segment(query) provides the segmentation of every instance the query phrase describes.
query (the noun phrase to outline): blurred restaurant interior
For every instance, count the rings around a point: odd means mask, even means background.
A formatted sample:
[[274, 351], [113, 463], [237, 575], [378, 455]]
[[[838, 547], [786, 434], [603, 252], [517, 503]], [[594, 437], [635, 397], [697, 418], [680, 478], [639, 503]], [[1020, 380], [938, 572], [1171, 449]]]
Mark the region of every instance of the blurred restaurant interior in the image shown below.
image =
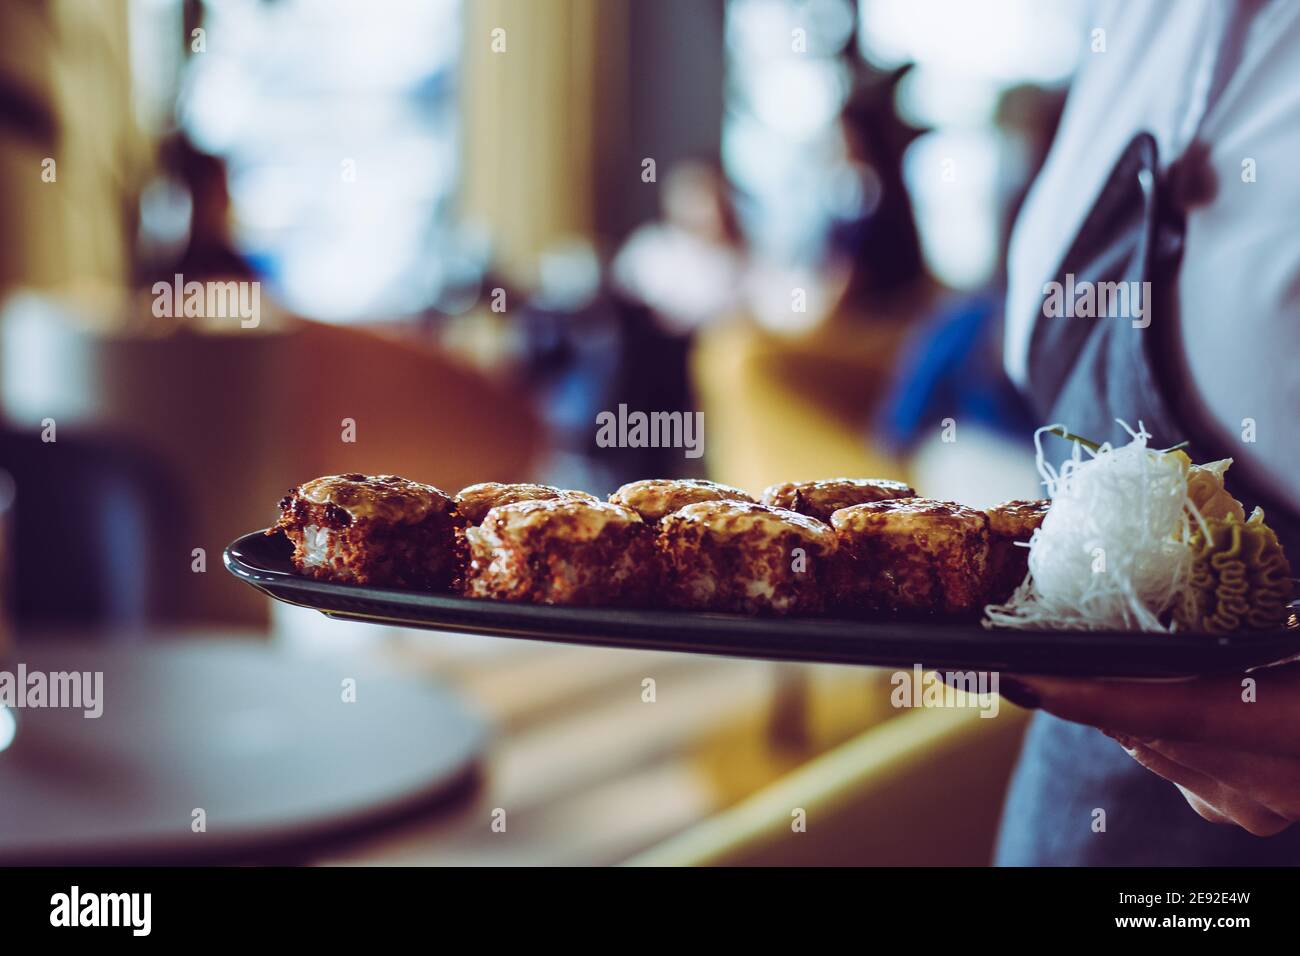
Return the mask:
[[[315, 475], [350, 472], [402, 474], [453, 491], [476, 481], [537, 481], [604, 494], [637, 477], [707, 477], [755, 492], [776, 481], [858, 474], [906, 480], [931, 496], [979, 505], [1036, 494], [1031, 418], [1001, 373], [999, 323], [1008, 225], [1049, 144], [1085, 34], [1077, 2], [918, 0], [290, 0], [30, 0], [0, 5], [0, 531], [0, 659], [71, 660], [85, 647], [106, 672], [103, 726], [33, 714], [0, 731], [0, 862], [214, 860], [381, 864], [987, 864], [1025, 714], [1007, 703], [994, 720], [973, 709], [895, 709], [886, 671], [560, 645], [343, 622], [267, 599], [223, 571], [221, 551], [234, 537], [270, 524], [284, 490]], [[617, 407], [701, 411], [705, 451], [598, 447], [593, 420]], [[159, 315], [155, 285], [175, 278], [260, 283], [257, 318]], [[312, 699], [358, 679], [357, 717]], [[192, 808], [205, 807], [211, 840], [193, 839]], [[940, 447], [946, 421], [960, 421], [962, 442]], [[795, 810], [817, 824], [791, 838]]]

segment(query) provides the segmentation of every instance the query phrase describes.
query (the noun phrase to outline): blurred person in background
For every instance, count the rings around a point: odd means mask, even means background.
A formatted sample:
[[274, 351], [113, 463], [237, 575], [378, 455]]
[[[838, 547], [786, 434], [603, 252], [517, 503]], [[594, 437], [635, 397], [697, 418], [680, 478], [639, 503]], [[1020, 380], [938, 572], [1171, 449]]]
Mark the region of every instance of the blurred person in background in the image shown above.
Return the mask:
[[[664, 179], [659, 219], [636, 227], [615, 256], [610, 267], [611, 296], [618, 313], [622, 344], [618, 395], [633, 409], [692, 412], [696, 405], [690, 382], [689, 359], [692, 341], [698, 331], [738, 314], [746, 303], [752, 267], [751, 255], [738, 223], [729, 185], [717, 160], [692, 159], [673, 164]], [[650, 474], [672, 477], [703, 477], [696, 460], [685, 459], [676, 449], [646, 449], [621, 454], [622, 460], [637, 459], [623, 476], [628, 480]]]
[[612, 275], [615, 288], [626, 297], [649, 308], [656, 324], [666, 336], [682, 337], [711, 322], [734, 313], [741, 303], [748, 264], [748, 254], [723, 172], [716, 162], [693, 160], [675, 164], [664, 179], [661, 219], [641, 226], [634, 230], [612, 261]]
[[910, 143], [922, 132], [901, 120], [894, 106], [897, 85], [907, 71], [906, 67], [884, 77], [874, 76], [860, 79], [842, 109], [837, 124], [843, 144], [845, 168], [853, 180], [848, 190], [853, 200], [831, 220], [825, 242], [824, 268], [844, 276], [844, 285], [836, 310], [852, 318], [869, 319], [901, 298], [914, 294], [927, 278], [918, 230], [903, 177], [903, 154]]
[[[1033, 403], [1040, 422], [1059, 422], [1095, 441], [1128, 441], [1114, 420], [1143, 423], [1158, 448], [1186, 440], [1194, 462], [1234, 458], [1227, 486], [1240, 500], [1261, 504], [1294, 562], [1300, 553], [1300, 446], [1294, 426], [1300, 411], [1299, 243], [1294, 231], [1300, 188], [1293, 166], [1300, 142], [1300, 8], [1290, 3], [1132, 0], [1097, 9], [1091, 49], [1070, 93], [1058, 136], [1017, 222], [1010, 249], [1005, 360], [1008, 374]], [[997, 859], [1003, 865], [1296, 865], [1300, 859], [1300, 802], [1300, 676], [1294, 664], [1254, 671], [1258, 696], [1247, 703], [1240, 676], [1169, 684], [1003, 679], [1005, 697], [1037, 708], [1006, 805]], [[1151, 282], [1149, 326], [1119, 318], [1067, 319], [1044, 314], [1045, 282], [1076, 280]], [[1093, 831], [1097, 808], [1105, 811], [1105, 831]], [[1241, 431], [1247, 419], [1259, 429], [1257, 442]]]
[[174, 260], [148, 264], [158, 273], [147, 278], [146, 287], [155, 279], [170, 281], [176, 273], [196, 279], [216, 278], [250, 280], [256, 278], [254, 270], [236, 248], [231, 233], [231, 208], [226, 165], [223, 160], [200, 150], [184, 134], [176, 133], [164, 140], [159, 149], [159, 165], [163, 174], [188, 194], [190, 212], [188, 234], [180, 253]]
[[[973, 425], [1022, 450], [1031, 450], [1030, 436], [1037, 423], [1028, 405], [1002, 368], [1002, 323], [1006, 294], [1006, 261], [1001, 254], [992, 279], [985, 288], [947, 300], [921, 322], [904, 345], [892, 391], [875, 423], [877, 439], [899, 455], [914, 450], [933, 430], [933, 423], [951, 415], [968, 428]], [[1032, 181], [1042, 167], [1058, 124], [1064, 99], [1061, 93], [1029, 85], [1010, 88], [999, 100], [995, 121], [1007, 144], [1000, 164], [1001, 224], [997, 247], [1004, 254], [1011, 229]]]

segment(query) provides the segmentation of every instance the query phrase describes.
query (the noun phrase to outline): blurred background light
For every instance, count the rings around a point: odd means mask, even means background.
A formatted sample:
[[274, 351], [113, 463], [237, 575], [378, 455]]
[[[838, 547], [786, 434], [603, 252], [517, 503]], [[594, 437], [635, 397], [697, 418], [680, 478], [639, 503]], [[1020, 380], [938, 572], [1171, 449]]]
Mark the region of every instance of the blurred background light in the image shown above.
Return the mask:
[[204, 4], [204, 50], [190, 52], [178, 110], [179, 124], [198, 147], [228, 161], [235, 239], [242, 252], [256, 262], [289, 309], [329, 321], [358, 321], [419, 311], [440, 301], [442, 258], [451, 254], [446, 235], [452, 197], [458, 180], [459, 125], [456, 78], [462, 30], [460, 0], [393, 0], [384, 4], [382, 17], [365, 5], [346, 2], [231, 0]]
[[1028, 83], [1050, 88], [1063, 86], [1075, 70], [1080, 55], [1084, 4], [1078, 0], [1045, 3], [1032, 0], [990, 0], [975, 4], [962, 0], [861, 0], [858, 38], [863, 57], [883, 68], [914, 65], [897, 89], [899, 115], [911, 123], [931, 129], [910, 146], [905, 171], [927, 262], [937, 279], [957, 289], [974, 289], [995, 278], [1002, 237], [1003, 182], [1019, 173], [1020, 148], [995, 127], [998, 102], [1007, 91]]
[[982, 0], [976, 4], [967, 0], [861, 0], [858, 38], [864, 56], [882, 66], [945, 64], [953, 73], [999, 79], [1006, 86], [1028, 81], [1046, 84], [1063, 83], [1072, 75], [1078, 55], [1083, 4], [1077, 0]]
[[918, 138], [905, 155], [904, 170], [926, 259], [935, 275], [948, 286], [961, 289], [976, 288], [990, 280], [998, 263], [1000, 208], [998, 186], [1001, 140], [992, 126], [941, 128]]
[[729, 0], [726, 19], [727, 95], [723, 132], [723, 167], [744, 198], [739, 210], [747, 233], [761, 253], [783, 260], [806, 263], [816, 255], [815, 239], [823, 230], [826, 212], [810, 199], [831, 193], [840, 168], [835, 122], [852, 86], [849, 62], [843, 54], [853, 37], [854, 9], [850, 0]]

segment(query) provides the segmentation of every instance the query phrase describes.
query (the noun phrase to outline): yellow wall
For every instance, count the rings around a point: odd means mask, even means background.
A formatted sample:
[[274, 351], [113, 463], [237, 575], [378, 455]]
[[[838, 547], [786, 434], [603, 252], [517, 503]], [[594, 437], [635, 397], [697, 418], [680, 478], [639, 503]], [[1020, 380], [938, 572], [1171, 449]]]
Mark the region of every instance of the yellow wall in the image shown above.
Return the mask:
[[[590, 238], [595, 230], [598, 140], [616, 131], [617, 107], [624, 58], [626, 7], [624, 0], [476, 0], [465, 5], [466, 18], [462, 80], [463, 128], [462, 211], [467, 218], [484, 226], [492, 237], [500, 266], [509, 279], [528, 285], [535, 279], [537, 255], [552, 244], [574, 236]], [[505, 30], [505, 52], [493, 52], [493, 30]]]
[[[0, 77], [55, 120], [54, 138], [45, 140], [34, 130], [17, 124], [0, 127], [0, 242], [0, 295], [18, 286], [65, 287], [73, 283], [121, 283], [128, 263], [125, 190], [144, 153], [131, 113], [126, 4], [53, 0], [48, 4], [0, 3]], [[42, 160], [54, 159], [56, 181], [42, 182]]]

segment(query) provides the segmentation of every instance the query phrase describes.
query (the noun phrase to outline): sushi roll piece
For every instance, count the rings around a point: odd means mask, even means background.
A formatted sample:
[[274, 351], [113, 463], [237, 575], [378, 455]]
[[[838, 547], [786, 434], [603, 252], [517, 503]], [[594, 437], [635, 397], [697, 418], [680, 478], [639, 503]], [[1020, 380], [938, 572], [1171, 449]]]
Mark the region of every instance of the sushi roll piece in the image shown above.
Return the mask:
[[478, 525], [492, 508], [501, 505], [530, 500], [578, 499], [590, 501], [598, 500], [595, 496], [583, 491], [565, 490], [542, 484], [485, 482], [466, 487], [456, 495], [455, 502], [458, 513], [466, 525]]
[[662, 519], [657, 543], [664, 596], [670, 606], [698, 610], [736, 612], [753, 615], [814, 615], [825, 609], [823, 577], [831, 567], [836, 545], [834, 533], [823, 523], [796, 513], [751, 502], [713, 501], [689, 504]]
[[905, 483], [884, 479], [857, 479], [840, 478], [805, 482], [795, 482], [772, 485], [764, 491], [761, 499], [764, 504], [789, 510], [812, 517], [829, 524], [833, 513], [839, 509], [859, 504], [889, 499], [915, 497], [916, 491]]
[[989, 524], [988, 601], [995, 603], [1004, 603], [1024, 580], [1028, 572], [1029, 549], [1020, 543], [1027, 543], [1046, 515], [1050, 504], [1048, 499], [1033, 500], [1011, 500], [987, 509]]
[[625, 484], [608, 497], [610, 502], [628, 507], [640, 514], [643, 520], [652, 524], [687, 505], [709, 501], [737, 501], [754, 503], [754, 499], [747, 493], [735, 487], [705, 480], [691, 479], [646, 479]]
[[921, 613], [963, 616], [977, 612], [984, 604], [989, 548], [988, 518], [983, 512], [954, 503], [914, 497], [859, 504], [835, 511], [831, 522], [838, 539], [841, 564], [839, 601], [852, 610]]
[[488, 511], [480, 525], [464, 528], [468, 554], [463, 591], [469, 597], [555, 605], [592, 606], [643, 606], [649, 598], [655, 581], [653, 532], [630, 508], [576, 497], [526, 500], [497, 506]]
[[392, 475], [369, 476], [352, 473], [317, 478], [293, 489], [280, 503], [280, 518], [267, 534], [283, 533], [294, 546], [292, 562], [299, 574], [341, 583], [427, 590], [448, 589], [457, 573], [456, 514], [453, 499], [438, 488]]

